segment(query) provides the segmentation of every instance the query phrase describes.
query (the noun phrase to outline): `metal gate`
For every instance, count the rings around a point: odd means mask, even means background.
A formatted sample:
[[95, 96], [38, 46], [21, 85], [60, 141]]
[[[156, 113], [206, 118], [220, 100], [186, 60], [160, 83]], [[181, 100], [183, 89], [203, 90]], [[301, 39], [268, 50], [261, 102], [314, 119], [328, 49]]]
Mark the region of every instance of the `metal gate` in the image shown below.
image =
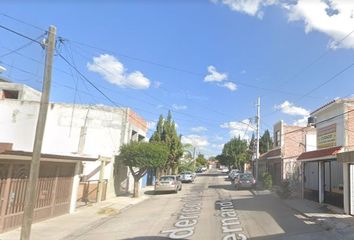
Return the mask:
[[324, 202], [338, 207], [343, 208], [344, 205], [343, 200], [343, 164], [336, 161], [326, 161], [324, 164]]
[[[36, 192], [36, 198], [34, 216], [34, 221], [37, 221], [56, 216], [69, 212], [74, 169], [74, 165], [69, 163], [60, 163], [48, 162], [46, 163], [41, 163], [40, 170], [39, 179]], [[10, 163], [0, 163], [0, 233], [17, 227], [21, 225], [24, 208], [25, 193], [27, 186], [30, 166], [29, 163], [21, 161], [13, 161]]]
[[304, 163], [304, 198], [314, 201], [318, 202], [319, 200], [319, 190], [318, 171], [319, 171], [318, 162], [308, 162]]

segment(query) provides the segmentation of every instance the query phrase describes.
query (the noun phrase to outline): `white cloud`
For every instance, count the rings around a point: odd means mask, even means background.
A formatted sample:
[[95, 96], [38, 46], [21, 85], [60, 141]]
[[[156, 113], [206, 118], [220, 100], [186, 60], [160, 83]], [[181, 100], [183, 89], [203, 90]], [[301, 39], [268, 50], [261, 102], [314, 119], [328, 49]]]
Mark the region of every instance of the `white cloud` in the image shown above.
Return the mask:
[[237, 85], [235, 83], [229, 82], [227, 82], [223, 84], [218, 85], [224, 87], [230, 90], [230, 91], [234, 91], [237, 90]]
[[158, 81], [155, 81], [154, 84], [154, 88], [160, 88], [160, 87], [162, 83]]
[[151, 130], [156, 128], [156, 126], [157, 122], [155, 121], [148, 121], [147, 123], [148, 129], [150, 129]]
[[224, 139], [224, 138], [218, 135], [214, 135], [216, 136], [214, 137], [215, 141], [223, 141]]
[[304, 116], [304, 117], [297, 120], [293, 122], [293, 125], [305, 127], [307, 124], [308, 116]]
[[208, 138], [204, 136], [196, 135], [191, 134], [191, 135], [182, 136], [182, 138], [181, 140], [183, 144], [190, 144], [196, 147], [204, 147], [209, 145]]
[[354, 21], [354, 1], [350, 0], [329, 0], [325, 1], [319, 0], [298, 0], [296, 4], [290, 5], [286, 5], [285, 7], [289, 12], [289, 21], [303, 21], [305, 24], [305, 32], [307, 33], [314, 30], [325, 33], [333, 39], [328, 45], [332, 48], [336, 48], [340, 47], [345, 48], [354, 48], [354, 33], [349, 36], [339, 44], [337, 43], [351, 32], [353, 31]]
[[209, 67], [208, 65], [208, 70], [209, 74], [204, 77], [204, 81], [207, 82], [221, 82], [225, 80], [227, 80], [228, 77], [226, 73], [221, 73], [217, 72], [216, 68], [215, 67], [210, 65]]
[[213, 3], [217, 3], [219, 2], [227, 6], [233, 11], [235, 11], [247, 14], [251, 16], [256, 16], [261, 19], [262, 18], [264, 14], [262, 10], [262, 7], [275, 4], [278, 2], [275, 0], [212, 0]]
[[89, 71], [95, 72], [99, 74], [110, 83], [123, 87], [131, 88], [136, 89], [146, 89], [150, 87], [150, 80], [143, 75], [140, 71], [136, 71], [128, 73], [126, 68], [124, 66], [118, 59], [111, 55], [107, 54], [102, 54], [97, 57], [93, 57], [93, 63], [87, 63], [87, 67]]
[[211, 147], [221, 151], [223, 149], [224, 145], [225, 144], [211, 144]]
[[185, 105], [181, 105], [173, 104], [172, 107], [174, 110], [186, 110], [187, 108], [187, 106]]
[[298, 107], [288, 101], [284, 101], [282, 104], [278, 105], [275, 106], [275, 109], [279, 109], [280, 110], [284, 113], [290, 115], [294, 115], [307, 116], [311, 113], [309, 111], [301, 107]]
[[191, 128], [191, 131], [196, 132], [202, 132], [207, 131], [207, 128], [206, 128], [202, 126], [197, 126], [199, 127], [195, 127]]
[[233, 121], [221, 124], [220, 127], [223, 128], [229, 129], [229, 133], [231, 137], [237, 137], [239, 136], [244, 139], [247, 140], [250, 138], [250, 134], [253, 130], [254, 132], [255, 127], [250, 121], [249, 119], [245, 119], [241, 122], [233, 122]]

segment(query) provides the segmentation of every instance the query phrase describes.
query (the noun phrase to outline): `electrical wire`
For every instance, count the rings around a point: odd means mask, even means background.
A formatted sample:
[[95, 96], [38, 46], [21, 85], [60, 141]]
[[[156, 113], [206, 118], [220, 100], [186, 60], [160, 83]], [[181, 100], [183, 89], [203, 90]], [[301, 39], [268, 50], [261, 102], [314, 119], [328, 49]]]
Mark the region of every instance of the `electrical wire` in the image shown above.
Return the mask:
[[11, 29], [1, 24], [0, 23], [0, 28], [1, 28], [10, 32], [17, 35], [22, 37], [23, 38], [27, 39], [33, 42], [37, 43], [41, 46], [43, 46], [43, 44], [37, 40], [27, 36], [21, 33]]

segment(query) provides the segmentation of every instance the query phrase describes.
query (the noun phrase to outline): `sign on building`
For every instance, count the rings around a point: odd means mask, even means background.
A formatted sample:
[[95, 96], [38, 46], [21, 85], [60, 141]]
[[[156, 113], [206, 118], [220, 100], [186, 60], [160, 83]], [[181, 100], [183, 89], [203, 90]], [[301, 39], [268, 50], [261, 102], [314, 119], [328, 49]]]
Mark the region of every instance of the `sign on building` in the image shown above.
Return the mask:
[[317, 149], [321, 149], [325, 148], [332, 147], [336, 146], [336, 124], [334, 124], [318, 129], [317, 132]]

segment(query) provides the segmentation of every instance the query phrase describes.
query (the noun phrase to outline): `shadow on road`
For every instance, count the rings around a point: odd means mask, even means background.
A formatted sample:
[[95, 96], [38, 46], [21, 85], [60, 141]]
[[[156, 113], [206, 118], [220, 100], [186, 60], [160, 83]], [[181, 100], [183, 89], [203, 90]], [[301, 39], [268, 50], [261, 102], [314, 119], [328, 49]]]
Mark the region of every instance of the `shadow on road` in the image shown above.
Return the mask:
[[231, 191], [235, 191], [235, 186], [231, 184], [229, 185], [225, 185], [225, 184], [223, 185], [210, 185], [207, 187], [214, 189], [223, 189]]
[[126, 240], [162, 240], [171, 239], [167, 237], [153, 236], [143, 236], [141, 237], [129, 238]]

